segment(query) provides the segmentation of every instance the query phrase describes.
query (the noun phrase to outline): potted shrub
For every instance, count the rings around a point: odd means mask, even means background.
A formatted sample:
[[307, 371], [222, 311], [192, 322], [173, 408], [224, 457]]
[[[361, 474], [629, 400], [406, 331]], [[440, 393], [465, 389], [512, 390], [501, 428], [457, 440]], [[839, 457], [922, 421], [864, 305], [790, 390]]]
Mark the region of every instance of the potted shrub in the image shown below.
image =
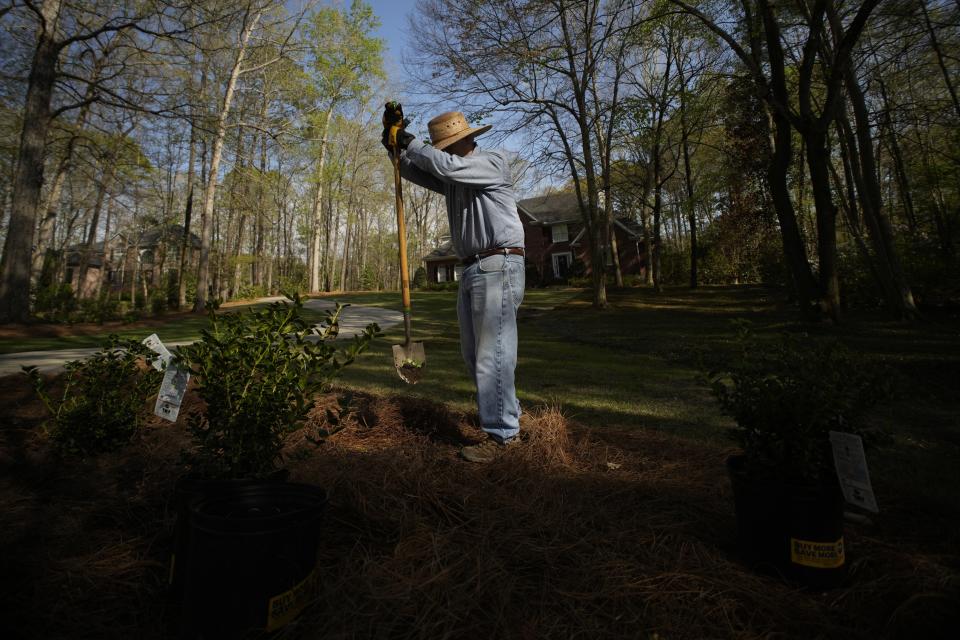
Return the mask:
[[810, 586], [832, 586], [845, 578], [846, 560], [843, 532], [843, 499], [834, 467], [828, 432], [835, 431], [862, 434], [862, 420], [867, 409], [887, 394], [888, 386], [876, 369], [868, 370], [836, 340], [819, 340], [806, 335], [784, 335], [780, 341], [768, 346], [756, 340], [745, 326], [740, 329], [737, 354], [727, 363], [710, 373], [710, 384], [723, 412], [737, 422], [729, 433], [743, 451], [727, 459], [728, 470], [732, 481], [738, 525], [738, 542], [743, 556], [758, 565], [770, 564]]
[[252, 629], [272, 631], [293, 618], [310, 600], [316, 586], [315, 552], [319, 536], [318, 522], [327, 496], [321, 488], [284, 482], [281, 451], [285, 436], [302, 425], [313, 406], [315, 394], [325, 388], [380, 332], [375, 322], [341, 348], [334, 345], [343, 304], [327, 314], [322, 330], [317, 330], [302, 316], [303, 300], [295, 293], [285, 301], [239, 313], [216, 314], [216, 304], [209, 311], [210, 324], [198, 342], [177, 349], [175, 363], [192, 371], [196, 392], [205, 403], [188, 414], [187, 425], [195, 446], [184, 454], [192, 472], [179, 481], [174, 500], [178, 515], [174, 555], [171, 561], [171, 594], [175, 607], [182, 594], [185, 605], [181, 628], [204, 637], [239, 637]]
[[327, 314], [322, 330], [316, 329], [302, 317], [303, 299], [297, 294], [290, 294], [288, 303], [279, 302], [240, 313], [217, 314], [213, 304], [209, 312], [210, 326], [194, 344], [179, 347], [176, 353], [176, 363], [189, 369], [194, 379], [196, 391], [206, 406], [190, 412], [187, 425], [196, 447], [186, 456], [191, 467], [199, 475], [211, 479], [263, 479], [277, 472], [284, 437], [302, 425], [313, 406], [313, 396], [330, 385], [333, 379], [362, 352], [380, 331], [375, 322], [340, 349], [332, 343], [339, 330], [338, 319], [344, 304]]

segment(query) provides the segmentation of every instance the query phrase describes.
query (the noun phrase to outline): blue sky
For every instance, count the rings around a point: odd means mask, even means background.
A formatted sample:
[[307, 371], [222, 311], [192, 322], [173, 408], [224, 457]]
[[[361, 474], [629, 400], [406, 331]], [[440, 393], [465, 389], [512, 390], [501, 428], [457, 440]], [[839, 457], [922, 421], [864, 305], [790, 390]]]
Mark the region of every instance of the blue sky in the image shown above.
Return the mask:
[[414, 12], [417, 0], [366, 0], [382, 23], [378, 35], [385, 40], [388, 48], [387, 56], [399, 62], [402, 57], [407, 41], [407, 30], [408, 16]]

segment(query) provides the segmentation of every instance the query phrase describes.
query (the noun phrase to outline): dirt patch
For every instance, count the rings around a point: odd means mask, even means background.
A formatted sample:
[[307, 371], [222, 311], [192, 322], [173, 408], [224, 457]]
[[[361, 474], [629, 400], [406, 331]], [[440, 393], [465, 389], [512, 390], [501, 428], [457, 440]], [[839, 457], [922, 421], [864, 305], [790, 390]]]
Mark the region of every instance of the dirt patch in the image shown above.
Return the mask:
[[[322, 397], [307, 426], [289, 438], [285, 452], [292, 479], [327, 487], [331, 500], [320, 547], [321, 596], [284, 638], [646, 638], [814, 638], [941, 637], [956, 624], [960, 564], [955, 556], [918, 553], [907, 540], [875, 539], [868, 528], [848, 526], [852, 563], [851, 585], [825, 594], [803, 592], [774, 578], [747, 571], [731, 552], [734, 530], [729, 484], [723, 474], [725, 450], [650, 431], [616, 431], [573, 424], [556, 409], [540, 408], [523, 417], [523, 441], [491, 465], [472, 465], [456, 459], [459, 445], [479, 439], [475, 418], [423, 400], [358, 394], [342, 430], [317, 447], [310, 439], [326, 425], [326, 408], [336, 409], [339, 393]], [[2, 615], [8, 638], [164, 638], [168, 617], [163, 598], [174, 521], [167, 502], [179, 472], [179, 450], [188, 442], [183, 425], [153, 420], [128, 450], [92, 461], [58, 460], [37, 428], [42, 416], [23, 379], [0, 378], [4, 474], [0, 475]]]

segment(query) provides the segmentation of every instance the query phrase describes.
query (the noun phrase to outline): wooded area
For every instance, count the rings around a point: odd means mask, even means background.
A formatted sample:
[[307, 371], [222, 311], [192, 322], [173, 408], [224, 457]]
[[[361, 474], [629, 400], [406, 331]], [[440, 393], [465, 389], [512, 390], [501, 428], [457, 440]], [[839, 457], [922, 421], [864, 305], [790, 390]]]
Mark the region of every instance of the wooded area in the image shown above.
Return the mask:
[[[959, 3], [928, 1], [682, 2], [541, 0], [529, 2], [425, 0], [416, 33], [424, 86], [477, 114], [498, 113], [504, 126], [524, 136], [538, 153], [532, 163], [573, 177], [595, 265], [603, 265], [614, 219], [628, 211], [642, 223], [652, 254], [649, 284], [764, 281], [790, 285], [804, 311], [838, 319], [845, 300], [883, 306], [899, 317], [915, 316], [919, 291], [929, 304], [955, 295], [958, 200], [960, 113], [956, 97]], [[595, 306], [606, 305], [604, 269], [593, 269]], [[613, 260], [613, 283], [621, 284], [620, 266]]]
[[[177, 2], [156, 0], [123, 2], [13, 2], [2, 9], [4, 74], [0, 98], [2, 183], [5, 241], [0, 309], [6, 318], [20, 321], [74, 296], [114, 308], [111, 298], [158, 311], [169, 306], [202, 310], [208, 299], [246, 297], [286, 290], [376, 289], [397, 286], [395, 222], [385, 172], [390, 168], [380, 147], [378, 113], [386, 92], [381, 40], [372, 35], [379, 22], [366, 4], [324, 6], [312, 1], [294, 15], [275, 2]], [[411, 189], [412, 243], [419, 258], [438, 234], [438, 200]]]
[[[846, 305], [866, 306], [909, 319], [926, 307], [957, 302], [957, 232], [960, 215], [960, 3], [955, 0], [807, 0], [787, 3], [660, 0], [423, 0], [408, 26], [417, 52], [405, 65], [418, 80], [408, 91], [418, 109], [417, 134], [433, 113], [456, 105], [473, 120], [494, 122], [509, 147], [522, 146], [527, 182], [577, 192], [591, 254], [594, 306], [606, 306], [606, 283], [623, 286], [612, 221], [627, 215], [641, 224], [652, 257], [646, 275], [648, 285], [764, 282], [788, 286], [808, 316], [839, 319]], [[5, 240], [0, 275], [0, 316], [9, 322], [56, 316], [58, 308], [78, 304], [95, 315], [126, 309], [204, 308], [208, 301], [292, 290], [316, 291], [396, 288], [399, 279], [388, 160], [379, 145], [378, 111], [394, 90], [386, 77], [377, 16], [360, 0], [349, 5], [309, 2], [296, 12], [270, 1], [174, 0], [13, 0], [0, 7], [0, 197]], [[413, 266], [430, 252], [447, 228], [441, 200], [411, 186], [406, 190]]]

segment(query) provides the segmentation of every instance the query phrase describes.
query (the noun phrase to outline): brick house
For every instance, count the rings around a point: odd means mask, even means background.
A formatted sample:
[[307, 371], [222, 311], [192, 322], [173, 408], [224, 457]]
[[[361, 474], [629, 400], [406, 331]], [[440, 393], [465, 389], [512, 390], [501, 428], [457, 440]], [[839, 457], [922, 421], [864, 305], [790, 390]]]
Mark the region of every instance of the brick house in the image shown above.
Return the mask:
[[[564, 282], [570, 275], [589, 275], [591, 271], [589, 249], [587, 245], [577, 197], [572, 193], [559, 193], [517, 201], [517, 205], [525, 236], [526, 260], [529, 285], [535, 277], [540, 283]], [[628, 217], [620, 217], [614, 223], [622, 274], [645, 275], [647, 256], [641, 227]], [[457, 281], [462, 270], [448, 237], [440, 245], [424, 258], [429, 282]], [[613, 266], [612, 253], [607, 249], [607, 265]]]
[[441, 244], [424, 258], [428, 282], [435, 283], [458, 281], [463, 268], [452, 247], [452, 242], [449, 236], [441, 237]]
[[[149, 228], [140, 233], [134, 242], [124, 233], [113, 234], [106, 242], [95, 243], [90, 254], [85, 281], [81, 290], [79, 280], [79, 270], [85, 245], [75, 245], [68, 247], [65, 253], [65, 282], [70, 284], [74, 291], [85, 295], [94, 290], [104, 274], [104, 261], [107, 269], [104, 285], [115, 291], [136, 286], [134, 279], [155, 286], [175, 278], [179, 267], [179, 253], [184, 231], [182, 225], [170, 224]], [[200, 238], [190, 231], [188, 261], [189, 269], [195, 269], [199, 258]]]

